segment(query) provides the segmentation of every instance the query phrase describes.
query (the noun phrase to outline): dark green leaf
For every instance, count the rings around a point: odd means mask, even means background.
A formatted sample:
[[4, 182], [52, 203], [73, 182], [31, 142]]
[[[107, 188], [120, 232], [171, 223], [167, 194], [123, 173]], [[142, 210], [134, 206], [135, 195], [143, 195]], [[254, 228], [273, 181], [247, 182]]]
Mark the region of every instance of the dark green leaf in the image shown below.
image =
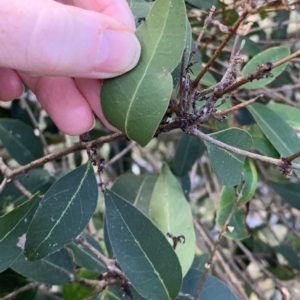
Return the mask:
[[131, 203], [147, 216], [149, 215], [149, 209], [151, 197], [155, 183], [157, 178], [152, 175], [146, 175], [138, 176], [131, 174], [125, 174], [119, 177], [118, 177], [111, 189], [113, 192], [119, 195]]
[[287, 261], [290, 264], [288, 265], [294, 269], [295, 269], [299, 270], [300, 268], [299, 256], [295, 250], [289, 245], [285, 244], [281, 244], [272, 248], [277, 252], [275, 253], [280, 253]]
[[131, 139], [137, 141], [140, 145], [145, 146], [152, 138], [168, 106], [173, 87], [171, 73], [179, 63], [183, 52], [186, 36], [186, 14], [184, 0], [157, 0], [154, 4], [145, 22], [140, 25], [136, 32], [136, 34], [142, 46], [142, 51], [141, 58], [137, 66], [131, 71], [120, 77], [113, 79], [105, 80], [102, 88], [101, 103], [104, 114], [109, 122], [127, 135]]
[[292, 206], [300, 210], [300, 183], [286, 183], [274, 182], [270, 184], [271, 186], [275, 191], [277, 193], [281, 196], [281, 198]]
[[184, 0], [188, 3], [200, 9], [208, 9], [212, 7], [214, 5], [216, 5], [217, 1], [218, 0]]
[[[67, 246], [68, 248], [72, 250], [72, 255], [73, 253], [75, 263], [80, 266], [86, 269], [101, 273], [105, 270], [105, 268], [100, 262], [98, 258], [89, 251], [84, 248], [73, 241], [72, 243]], [[87, 242], [95, 248], [100, 252], [103, 253], [103, 251], [99, 243], [90, 236], [88, 234], [82, 233], [83, 237], [87, 240]]]
[[[150, 207], [150, 216], [153, 221], [165, 236], [168, 232], [176, 236], [184, 235], [185, 239], [185, 244], [178, 243], [178, 244], [175, 250], [181, 265], [183, 277], [187, 273], [193, 261], [195, 253], [195, 235], [191, 210], [189, 203], [187, 201], [179, 183], [175, 176], [173, 175], [168, 166], [164, 163], [160, 174], [156, 182], [152, 196]], [[172, 239], [168, 238], [171, 245], [173, 245]]]
[[[238, 299], [225, 284], [215, 277], [208, 274], [207, 276], [200, 294], [198, 298], [200, 300], [238, 300]], [[203, 275], [203, 272], [198, 271], [194, 269], [190, 269], [190, 270], [184, 279], [183, 284], [181, 291], [184, 294], [191, 295], [191, 297], [185, 296], [180, 296], [178, 300], [185, 300], [193, 298], [197, 290], [200, 281]]]
[[[278, 61], [286, 57], [290, 54], [290, 49], [284, 46], [280, 46], [276, 47], [270, 48], [260, 53], [252, 58], [245, 66], [242, 71], [242, 75], [245, 76], [249, 75], [257, 69], [258, 65], [261, 65], [267, 62], [271, 62], [273, 63]], [[263, 87], [271, 82], [278, 76], [283, 72], [287, 64], [285, 63], [273, 69], [272, 70], [272, 76], [258, 80], [255, 80], [244, 85], [243, 88], [251, 89], [255, 89]]]
[[19, 256], [22, 251], [20, 247], [17, 246], [20, 237], [25, 234], [33, 216], [38, 206], [39, 200], [40, 200], [39, 195], [35, 195], [32, 199], [26, 202], [0, 218], [0, 273], [10, 266], [13, 261]]
[[[124, 299], [124, 293], [119, 286], [112, 286], [102, 292], [99, 296], [99, 300], [126, 300], [126, 296]], [[130, 290], [132, 295], [132, 299], [135, 300], [148, 300], [149, 298], [146, 299], [144, 298], [140, 295], [131, 287]], [[128, 299], [130, 299], [129, 297]]]
[[45, 195], [29, 227], [25, 247], [25, 256], [30, 260], [36, 260], [45, 257], [70, 243], [85, 227], [92, 216], [96, 208], [98, 197], [98, 188], [94, 172], [91, 164], [85, 164], [64, 176], [55, 183], [48, 191]]
[[[7, 296], [7, 294], [11, 293], [28, 284], [27, 278], [26, 278], [10, 269], [8, 269], [5, 271], [0, 273], [0, 299], [4, 299], [1, 297]], [[32, 289], [23, 292], [17, 295], [12, 299], [15, 300], [31, 300], [35, 299], [36, 289]]]
[[[27, 175], [19, 175], [18, 180], [25, 188], [33, 194], [39, 192], [42, 196], [48, 190], [50, 186], [54, 183], [55, 179], [46, 171], [42, 169], [34, 169], [29, 171]], [[4, 206], [8, 204], [20, 205], [27, 200], [23, 193], [12, 184], [6, 184], [4, 189], [0, 195], [0, 206]]]
[[190, 171], [191, 168], [199, 156], [204, 152], [205, 148], [203, 142], [198, 138], [193, 137], [184, 133], [181, 137], [181, 138], [177, 147], [173, 163], [173, 169], [175, 174], [180, 177], [186, 175], [188, 171]]
[[252, 136], [254, 149], [255, 149], [264, 155], [267, 156], [275, 158], [279, 158], [279, 156], [280, 156], [276, 150], [266, 137], [257, 124], [253, 124], [250, 128], [248, 132]]
[[66, 249], [62, 249], [49, 256], [40, 260], [32, 262], [25, 259], [23, 253], [19, 256], [17, 260], [11, 265], [11, 268], [18, 273], [31, 279], [39, 282], [51, 285], [62, 285], [69, 282], [74, 279], [73, 268], [73, 263], [70, 255]]
[[176, 298], [180, 288], [182, 278], [180, 265], [178, 259], [171, 246], [163, 235], [150, 220], [137, 210], [134, 206], [111, 191], [107, 191], [105, 195], [106, 211], [106, 218], [110, 240], [117, 260], [125, 274], [139, 294], [147, 299], [158, 300], [170, 300]]
[[[257, 103], [255, 103], [248, 107], [248, 109], [254, 118], [260, 128], [271, 143], [280, 154], [283, 158], [291, 155], [299, 151], [300, 147], [300, 140], [296, 133], [280, 116], [270, 109], [264, 105]], [[298, 158], [293, 161], [295, 163], [300, 163], [300, 158]], [[298, 170], [293, 171], [300, 177], [300, 171]]]
[[300, 117], [299, 119], [300, 113], [300, 109], [295, 107], [284, 104], [276, 103], [269, 103], [267, 107], [271, 109], [276, 113], [281, 116], [282, 120], [283, 118], [287, 123], [289, 125], [292, 127], [300, 127]]
[[[244, 163], [245, 157], [228, 151], [208, 143], [206, 143], [207, 148], [210, 161], [212, 165], [213, 169], [222, 185], [234, 186], [240, 183], [241, 179], [241, 174]], [[211, 137], [220, 141], [227, 144], [243, 150], [249, 150], [251, 146], [252, 142], [251, 136], [245, 131], [235, 128], [231, 128], [216, 133], [210, 134]]]
[[0, 119], [0, 140], [1, 142], [10, 154], [19, 164], [24, 165], [30, 162], [43, 156], [43, 147], [39, 137], [36, 136], [33, 131], [33, 128], [17, 120], [7, 119]]

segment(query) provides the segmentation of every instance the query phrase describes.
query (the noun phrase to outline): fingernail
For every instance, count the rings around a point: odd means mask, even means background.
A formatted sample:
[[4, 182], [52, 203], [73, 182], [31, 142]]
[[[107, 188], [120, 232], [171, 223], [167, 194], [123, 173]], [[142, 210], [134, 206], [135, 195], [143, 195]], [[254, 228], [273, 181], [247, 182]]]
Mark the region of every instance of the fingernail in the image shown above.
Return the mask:
[[98, 53], [98, 56], [96, 64], [96, 71], [110, 73], [114, 76], [128, 71], [134, 67], [137, 63], [139, 59], [140, 55], [141, 47], [139, 42], [135, 35], [130, 33], [106, 29], [102, 35]]

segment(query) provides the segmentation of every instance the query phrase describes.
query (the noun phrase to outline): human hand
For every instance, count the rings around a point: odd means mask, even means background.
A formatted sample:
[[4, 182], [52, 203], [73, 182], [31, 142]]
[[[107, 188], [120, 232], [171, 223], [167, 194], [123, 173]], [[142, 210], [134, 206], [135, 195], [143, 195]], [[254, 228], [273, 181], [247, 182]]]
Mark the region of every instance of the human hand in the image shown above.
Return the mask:
[[23, 91], [23, 81], [36, 95], [38, 100], [61, 131], [71, 135], [78, 135], [88, 131], [94, 126], [94, 117], [93, 112], [109, 127], [103, 116], [99, 100], [101, 87], [101, 79], [117, 76], [133, 68], [138, 61], [140, 54], [140, 45], [133, 33], [135, 29], [134, 20], [126, 0], [12, 0], [8, 1], [0, 0], [0, 99], [6, 101], [19, 97]]

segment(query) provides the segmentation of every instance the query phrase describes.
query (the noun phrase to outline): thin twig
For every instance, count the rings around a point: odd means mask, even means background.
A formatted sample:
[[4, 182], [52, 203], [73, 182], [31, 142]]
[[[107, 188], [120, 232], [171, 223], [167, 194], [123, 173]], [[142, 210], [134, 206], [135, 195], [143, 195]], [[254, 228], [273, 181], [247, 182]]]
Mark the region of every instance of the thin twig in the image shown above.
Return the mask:
[[212, 264], [213, 260], [214, 257], [216, 253], [222, 237], [226, 232], [228, 230], [228, 226], [233, 214], [235, 211], [238, 205], [243, 193], [244, 185], [245, 187], [245, 183], [243, 180], [240, 190], [236, 187], [236, 199], [222, 227], [218, 237], [215, 243], [209, 259], [207, 263], [205, 265], [205, 269], [197, 289], [196, 293], [193, 300], [197, 300], [199, 296], [204, 283]]
[[[225, 262], [229, 264], [229, 265], [237, 274], [251, 289], [258, 297], [258, 299], [265, 300], [266, 300], [266, 296], [265, 298], [262, 293], [259, 289], [258, 287], [253, 286], [252, 282], [250, 281], [246, 275], [235, 262], [227, 257], [220, 247], [217, 250], [216, 255], [217, 257], [220, 261], [222, 266], [225, 265]], [[206, 240], [210, 247], [212, 247], [214, 243], [211, 237], [204, 226], [199, 222], [194, 222], [195, 228], [200, 231], [201, 236]], [[239, 292], [243, 294], [244, 296], [244, 293], [243, 289], [239, 289]], [[246, 300], [249, 297], [245, 297]], [[237, 285], [235, 288], [238, 289]]]
[[16, 290], [12, 292], [1, 298], [0, 299], [1, 300], [11, 300], [15, 298], [21, 293], [28, 290], [37, 288], [40, 284], [41, 283], [36, 283], [32, 282], [28, 284], [23, 286]]
[[208, 62], [197, 76], [193, 82], [192, 83], [193, 88], [196, 88], [204, 75], [208, 70], [220, 53], [230, 39], [237, 30], [240, 25], [244, 20], [248, 14], [248, 12], [246, 9], [235, 23], [232, 28], [230, 32], [230, 33], [227, 34], [218, 48]]
[[138, 144], [135, 142], [130, 142], [128, 146], [126, 147], [121, 151], [117, 154], [110, 160], [105, 164], [105, 168], [106, 167], [113, 164], [114, 163], [124, 156], [124, 155], [136, 146]]
[[189, 59], [187, 65], [188, 67], [192, 62], [192, 60], [196, 53], [196, 51], [199, 46], [205, 31], [208, 26], [212, 21], [212, 16], [216, 9], [216, 7], [214, 6], [212, 6], [209, 12], [209, 14], [205, 19], [204, 24], [198, 36], [197, 41], [196, 41], [193, 49], [191, 53], [190, 54]]
[[[80, 150], [87, 149], [87, 147], [90, 147], [99, 145], [105, 143], [123, 139], [126, 137], [125, 134], [121, 133], [115, 133], [108, 135], [92, 141], [88, 142], [80, 142], [73, 145], [69, 147], [59, 151], [58, 152], [47, 155], [28, 164], [17, 169], [10, 171], [5, 175], [7, 179], [11, 179], [18, 175], [23, 173], [27, 173], [29, 170], [42, 165], [48, 162], [62, 157], [70, 153]], [[2, 173], [4, 172], [1, 169]]]
[[[197, 129], [195, 128], [189, 128], [186, 133], [199, 138], [218, 147], [237, 154], [257, 160], [258, 160], [272, 164], [279, 166], [279, 167], [283, 165], [284, 162], [280, 159], [276, 159], [261, 155], [257, 154], [237, 148], [234, 147], [219, 141], [203, 133]], [[291, 168], [295, 169], [300, 170], [300, 164], [291, 164]]]
[[23, 195], [24, 195], [29, 199], [30, 199], [34, 196], [30, 193], [31, 192], [27, 190], [19, 181], [20, 180], [14, 179], [13, 178], [13, 183], [17, 189], [19, 189]]
[[37, 129], [39, 133], [39, 137], [44, 147], [45, 154], [49, 154], [47, 141], [46, 140], [41, 129], [40, 130], [39, 124], [36, 119], [30, 107], [27, 102], [23, 97], [21, 100], [21, 105], [24, 107], [28, 114], [30, 119], [35, 127]]
[[264, 95], [262, 94], [260, 95], [259, 95], [254, 98], [247, 101], [245, 101], [239, 104], [229, 108], [222, 111], [217, 112], [216, 115], [225, 115], [232, 112], [237, 110], [243, 107], [245, 107], [251, 104], [257, 100], [259, 98], [263, 97]]
[[98, 260], [106, 267], [107, 271], [120, 276], [126, 278], [122, 271], [117, 267], [116, 262], [116, 260], [107, 258], [107, 257], [100, 252], [86, 241], [83, 236], [79, 235], [79, 236], [75, 238], [76, 243], [80, 244], [82, 246], [87, 250], [97, 257]]

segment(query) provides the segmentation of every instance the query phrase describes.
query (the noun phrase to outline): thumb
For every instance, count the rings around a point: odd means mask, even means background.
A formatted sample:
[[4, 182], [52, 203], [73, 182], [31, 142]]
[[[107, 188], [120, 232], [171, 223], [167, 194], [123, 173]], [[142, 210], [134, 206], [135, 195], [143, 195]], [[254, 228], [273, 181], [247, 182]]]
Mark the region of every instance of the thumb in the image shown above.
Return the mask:
[[119, 75], [133, 68], [136, 64], [140, 55], [140, 44], [131, 30], [112, 18], [100, 13], [62, 4], [51, 0], [14, 0], [6, 1], [0, 0], [0, 15], [6, 17], [0, 18], [0, 26], [1, 30], [0, 37], [0, 67], [10, 68], [36, 75], [77, 77], [100, 78], [107, 78]]

